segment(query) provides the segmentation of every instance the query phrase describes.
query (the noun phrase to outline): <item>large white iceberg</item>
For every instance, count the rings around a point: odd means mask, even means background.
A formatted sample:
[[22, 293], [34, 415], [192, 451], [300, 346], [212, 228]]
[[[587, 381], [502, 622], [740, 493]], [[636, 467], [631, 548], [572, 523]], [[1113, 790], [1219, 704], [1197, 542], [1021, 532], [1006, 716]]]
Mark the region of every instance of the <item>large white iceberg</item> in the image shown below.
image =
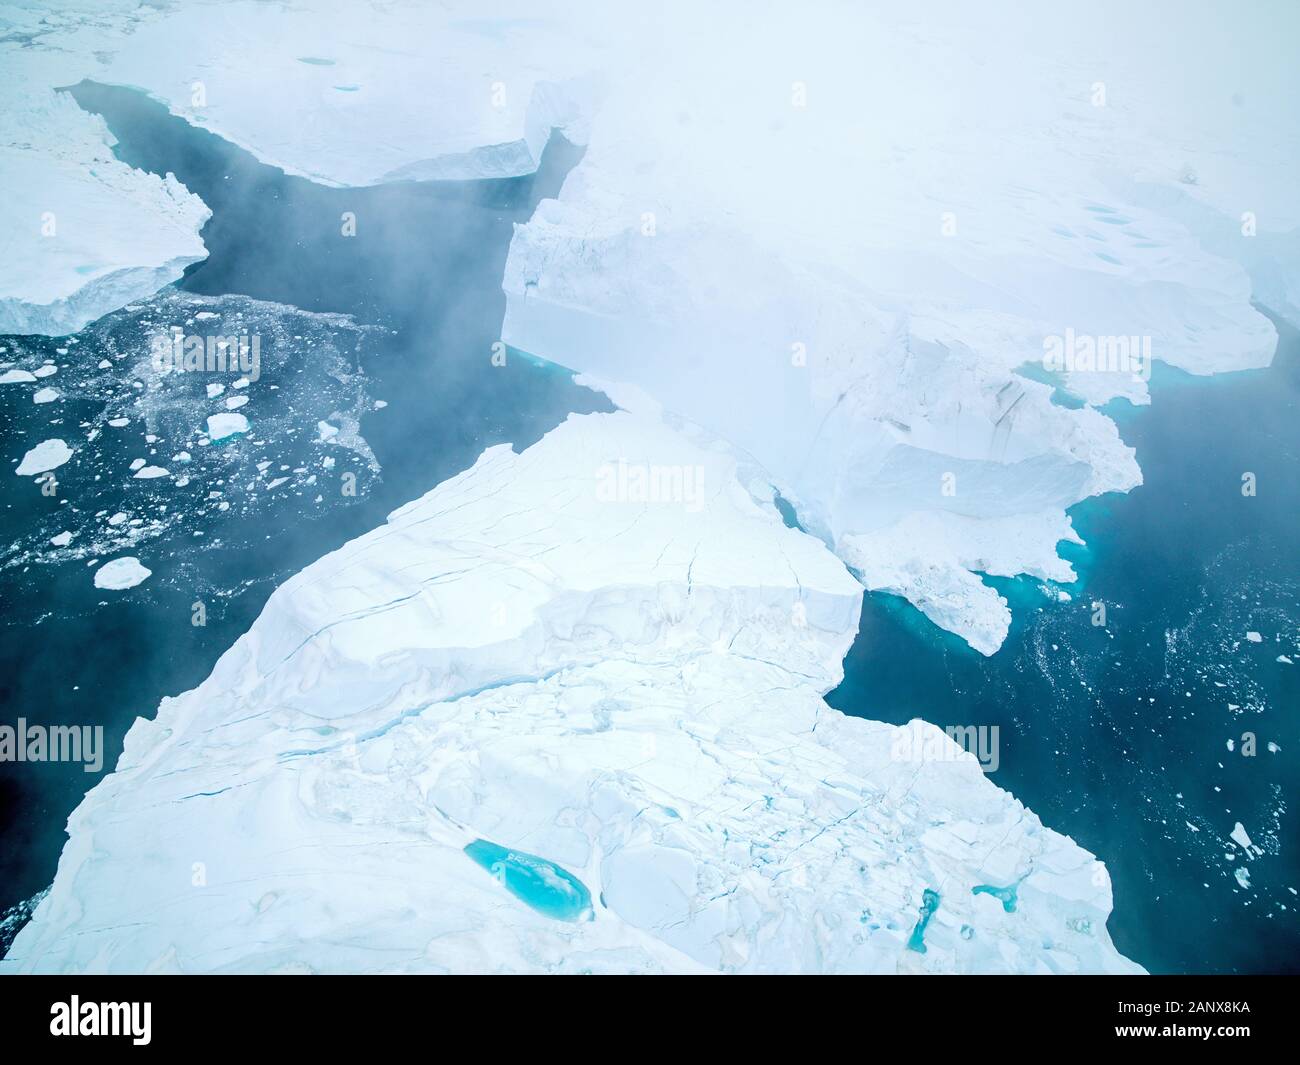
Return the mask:
[[[986, 654], [998, 649], [1009, 627], [1009, 607], [981, 575], [1074, 579], [1056, 544], [1074, 538], [1065, 510], [1084, 498], [1141, 484], [1138, 462], [1096, 404], [1117, 396], [1148, 402], [1149, 357], [1198, 373], [1268, 365], [1276, 331], [1253, 301], [1300, 321], [1300, 207], [1293, 193], [1300, 101], [1290, 78], [1294, 7], [1278, 4], [1252, 19], [1225, 5], [1107, 4], [1026, 14], [1019, 5], [825, 3], [803, 8], [673, 0], [641, 14], [621, 5], [576, 2], [540, 17], [531, 2], [337, 5], [307, 0], [288, 9], [243, 1], [104, 14], [93, 64], [73, 16], [56, 21], [65, 72], [145, 90], [179, 114], [293, 173], [334, 185], [528, 174], [554, 128], [587, 150], [559, 196], [517, 229], [506, 271], [505, 342], [611, 382], [629, 383], [751, 453], [770, 473], [808, 528], [827, 541], [869, 588], [897, 592]], [[1030, 372], [1067, 338], [1088, 345], [1053, 378]], [[1121, 347], [1128, 360], [1117, 370], [1094, 365]], [[1056, 403], [1058, 385], [1089, 405]]]
[[522, 454], [494, 446], [473, 466], [287, 582], [203, 684], [132, 726], [119, 765], [75, 810], [54, 884], [3, 963], [13, 971], [334, 971], [1133, 972], [1105, 933], [1112, 895], [1104, 866], [987, 780], [975, 760], [929, 724], [902, 728], [844, 716], [822, 702], [856, 633], [862, 589], [818, 540], [784, 526], [760, 471], [713, 441], [640, 415], [576, 415]]
[[[772, 475], [807, 527], [828, 541], [871, 588], [898, 592], [986, 654], [1001, 646], [1010, 618], [1005, 602], [976, 573], [1074, 580], [1055, 545], [1075, 537], [1064, 509], [1093, 494], [1128, 490], [1142, 481], [1134, 455], [1102, 413], [1053, 401], [1056, 383], [1094, 404], [1116, 395], [1146, 403], [1150, 357], [1198, 373], [1268, 365], [1277, 335], [1253, 298], [1300, 321], [1300, 205], [1288, 188], [1299, 163], [1297, 102], [1283, 45], [1260, 44], [1260, 26], [1213, 10], [1169, 9], [1179, 33], [1163, 33], [1152, 15], [1109, 5], [1101, 12], [992, 19], [986, 6], [922, 5], [915, 19], [861, 5], [772, 8], [752, 20], [725, 6], [692, 7], [691, 32], [651, 36], [610, 80], [591, 121], [587, 153], [559, 194], [516, 231], [506, 272], [506, 342], [608, 381], [627, 381], [749, 451]], [[1070, 370], [1043, 382], [1048, 354], [1069, 340]], [[1131, 358], [1110, 371], [1093, 365], [1122, 347]]]

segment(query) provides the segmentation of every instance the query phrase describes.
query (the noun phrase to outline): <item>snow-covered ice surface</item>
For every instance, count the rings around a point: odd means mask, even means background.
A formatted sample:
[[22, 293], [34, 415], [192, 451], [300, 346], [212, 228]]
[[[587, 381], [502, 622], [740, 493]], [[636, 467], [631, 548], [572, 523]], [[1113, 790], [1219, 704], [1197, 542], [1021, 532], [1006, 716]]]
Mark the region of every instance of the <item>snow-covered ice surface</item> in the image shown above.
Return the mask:
[[0, 190], [0, 223], [8, 241], [0, 261], [0, 333], [68, 335], [97, 318], [178, 279], [188, 265], [206, 256], [199, 232], [211, 212], [174, 179], [148, 175], [114, 159], [111, 149], [113, 139], [100, 119], [81, 110], [72, 99], [54, 89], [83, 79], [102, 65], [102, 43], [130, 31], [147, 9], [134, 4], [112, 2], [98, 5], [61, 4], [56, 12], [44, 4], [0, 6]]
[[94, 578], [95, 587], [111, 590], [125, 590], [139, 585], [151, 575], [151, 571], [140, 563], [139, 559], [133, 556], [125, 556], [105, 563], [95, 571]]
[[[783, 524], [760, 470], [694, 430], [623, 412], [573, 417], [520, 455], [503, 446], [286, 583], [204, 683], [131, 728], [121, 762], [72, 815], [56, 880], [3, 964], [17, 971], [1139, 971], [1114, 951], [1104, 928], [1112, 897], [1104, 866], [992, 784], [937, 728], [916, 723], [926, 743], [910, 743], [909, 730], [844, 716], [823, 703], [856, 631], [862, 589], [822, 543]], [[510, 890], [509, 864], [543, 871], [538, 881], [591, 901], [567, 921], [544, 915], [545, 899]], [[608, 469], [658, 471], [657, 490], [610, 491]], [[501, 882], [464, 851], [480, 839], [503, 849]], [[671, 471], [691, 471], [700, 494], [669, 493]], [[938, 893], [938, 909], [923, 921], [927, 892]]]
[[18, 476], [30, 476], [45, 473], [64, 465], [74, 454], [63, 439], [53, 438], [44, 441], [27, 451], [14, 471]]
[[[1073, 538], [1064, 509], [1084, 498], [1142, 482], [1133, 454], [1103, 414], [1054, 403], [1052, 386], [1016, 371], [1042, 361], [1048, 336], [1149, 336], [1153, 357], [1197, 373], [1268, 365], [1277, 337], [1251, 298], [1296, 319], [1299, 202], [1288, 188], [1298, 167], [1299, 96], [1284, 46], [1249, 19], [1225, 19], [1220, 12], [1092, 4], [1076, 16], [1019, 12], [1014, 20], [991, 18], [985, 6], [909, 5], [908, 17], [863, 5], [763, 8], [763, 18], [740, 18], [729, 8], [692, 6], [692, 32], [650, 35], [634, 60], [642, 74], [612, 78], [591, 122], [587, 154], [562, 191], [517, 232], [506, 273], [508, 343], [607, 380], [636, 382], [666, 406], [713, 428], [764, 463], [807, 526], [830, 542], [871, 588], [897, 592], [986, 654], [1000, 647], [1010, 619], [1006, 604], [976, 573], [1074, 579], [1055, 543]], [[1148, 400], [1141, 374], [1059, 374], [1055, 383], [1093, 404], [1118, 394]], [[746, 63], [719, 75], [717, 43]], [[1295, 22], [1279, 5], [1268, 16]]]
[[[552, 127], [588, 149], [558, 196], [517, 229], [506, 271], [506, 342], [599, 379], [629, 414], [575, 419], [518, 458], [502, 448], [285, 585], [205, 684], [134, 727], [121, 763], [76, 812], [57, 880], [6, 964], [27, 969], [647, 969], [1126, 970], [1105, 935], [1110, 895], [1105, 869], [990, 784], [968, 758], [915, 766], [896, 758], [897, 728], [839, 716], [821, 701], [854, 634], [859, 590], [823, 542], [870, 588], [897, 592], [987, 654], [1004, 640], [1009, 607], [978, 575], [1027, 573], [1054, 583], [1073, 578], [1055, 545], [1075, 537], [1065, 510], [1081, 498], [1142, 483], [1135, 457], [1097, 405], [1114, 396], [1150, 401], [1143, 374], [1041, 371], [1045, 340], [1061, 335], [1150, 338], [1153, 357], [1199, 374], [1268, 364], [1277, 338], [1253, 301], [1300, 320], [1297, 107], [1288, 4], [1223, 15], [1223, 8], [1107, 3], [1068, 15], [952, 4], [663, 5], [639, 15], [620, 5], [575, 4], [538, 19], [529, 5], [302, 2], [290, 8], [242, 3], [6, 9], [4, 177], [26, 190], [0, 209], [27, 242], [0, 277], [4, 330], [69, 330], [170, 280], [199, 255], [204, 208], [181, 188], [115, 163], [102, 126], [50, 90], [85, 78], [142, 88], [179, 114], [291, 172], [331, 185], [528, 173]], [[462, 851], [480, 838], [566, 871], [589, 889], [594, 920], [559, 926], [512, 895]], [[641, 457], [652, 465], [706, 466], [703, 508], [594, 501], [592, 463]], [[55, 246], [40, 235], [41, 187], [95, 207], [73, 245], [20, 274], [13, 262]], [[658, 423], [660, 409], [684, 415], [735, 449], [698, 451]], [[816, 539], [782, 526], [758, 485], [775, 485]], [[317, 421], [321, 441], [353, 440], [355, 421], [340, 411]], [[256, 402], [236, 416], [214, 395], [206, 412], [260, 426]], [[27, 389], [38, 375], [25, 365], [5, 388]], [[37, 533], [42, 553], [66, 520]], [[87, 550], [81, 530], [58, 550]]]
[[248, 0], [183, 4], [140, 27], [117, 47], [96, 80], [139, 88], [167, 104], [172, 112], [249, 150], [262, 161], [329, 186], [363, 186], [392, 181], [512, 177], [534, 172], [552, 128], [561, 127], [583, 140], [585, 113], [564, 82], [601, 62], [583, 30], [581, 10], [539, 17], [537, 4], [521, 0], [495, 0], [490, 6], [459, 0], [444, 4], [367, 2], [340, 4], [326, 0], [274, 7]]
[[[1297, 15], [1288, 3], [1258, 5], [1250, 18], [1212, 5], [1102, 3], [1078, 12], [975, 8], [960, 3], [771, 5], [668, 3], [642, 15], [622, 5], [575, 3], [540, 18], [531, 3], [364, 4], [222, 2], [154, 9], [98, 8], [92, 35], [82, 14], [11, 16], [37, 74], [141, 87], [179, 114], [291, 172], [331, 185], [529, 173], [553, 127], [588, 149], [557, 201], [547, 201], [515, 237], [506, 274], [508, 344], [611, 382], [630, 382], [750, 453], [769, 470], [803, 522], [853, 566], [868, 587], [902, 593], [939, 624], [991, 654], [1007, 633], [1008, 606], [977, 574], [1025, 574], [1062, 582], [1074, 575], [1057, 553], [1069, 506], [1090, 495], [1136, 487], [1142, 473], [1110, 421], [1092, 406], [1115, 396], [1148, 401], [1145, 375], [1091, 370], [1027, 376], [1052, 336], [1149, 338], [1153, 357], [1200, 374], [1268, 364], [1277, 337], [1251, 300], [1300, 319], [1300, 208], [1292, 191], [1300, 157], [1300, 101], [1284, 31]], [[1077, 409], [1053, 401], [1057, 388], [1089, 404]]]

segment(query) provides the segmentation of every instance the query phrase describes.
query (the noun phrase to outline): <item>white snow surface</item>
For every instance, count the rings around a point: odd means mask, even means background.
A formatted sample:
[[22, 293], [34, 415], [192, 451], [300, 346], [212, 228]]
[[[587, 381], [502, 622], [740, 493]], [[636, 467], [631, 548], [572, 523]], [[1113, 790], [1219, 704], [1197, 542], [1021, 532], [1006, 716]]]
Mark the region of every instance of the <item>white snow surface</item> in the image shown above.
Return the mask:
[[105, 563], [95, 571], [93, 582], [96, 588], [112, 590], [124, 590], [137, 586], [152, 575], [152, 571], [141, 564], [138, 558], [131, 556], [124, 556]]
[[506, 272], [506, 342], [613, 383], [639, 385], [666, 407], [716, 431], [763, 464], [808, 527], [851, 562], [869, 588], [896, 592], [988, 654], [1002, 644], [1009, 608], [977, 573], [1074, 576], [1055, 544], [1073, 537], [1064, 510], [1087, 496], [1140, 484], [1136, 458], [1097, 406], [1113, 396], [1149, 402], [1146, 375], [1081, 368], [1056, 380], [1089, 405], [1077, 410], [1052, 403], [1052, 387], [1016, 371], [1041, 362], [1050, 336], [1149, 339], [1153, 358], [1198, 374], [1269, 364], [1277, 338], [1253, 302], [1300, 321], [1299, 87], [1289, 48], [1300, 10], [1283, 0], [1252, 5], [1102, 2], [1077, 11], [952, 2], [778, 4], [671, 0], [646, 11], [583, 0], [552, 9], [517, 0], [286, 5], [197, 0], [160, 9], [97, 7], [95, 33], [76, 29], [77, 5], [41, 23], [26, 7], [19, 27], [40, 26], [33, 64], [56, 66], [63, 84], [84, 76], [145, 90], [178, 114], [288, 171], [330, 185], [527, 174], [553, 128], [587, 149], [559, 196], [517, 229]]
[[[991, 17], [987, 6], [921, 4], [901, 12], [890, 5], [767, 6], [748, 19], [726, 5], [690, 6], [691, 32], [650, 34], [620, 76], [610, 78], [591, 122], [587, 153], [558, 196], [517, 229], [506, 272], [506, 342], [608, 381], [635, 383], [665, 406], [715, 430], [764, 464], [809, 529], [828, 540], [872, 588], [899, 593], [986, 654], [1000, 647], [1011, 617], [1005, 603], [976, 572], [1074, 578], [1055, 543], [1075, 538], [1064, 509], [1089, 496], [1138, 486], [1142, 472], [1111, 421], [1090, 406], [1075, 410], [1051, 402], [1051, 388], [1015, 372], [1027, 362], [1041, 367], [1049, 336], [1149, 337], [1153, 358], [1198, 374], [1269, 364], [1276, 330], [1251, 300], [1300, 320], [1300, 202], [1287, 188], [1300, 162], [1300, 92], [1280, 42], [1256, 45], [1265, 23], [1297, 24], [1296, 9], [1267, 4], [1245, 19], [1229, 6], [1090, 5], [1085, 12]], [[1127, 372], [1068, 374], [1064, 383], [1092, 405], [1118, 395], [1147, 402], [1146, 380]], [[1249, 212], [1257, 235], [1242, 235]]]
[[236, 413], [219, 413], [206, 418], [206, 430], [210, 439], [214, 442], [236, 434], [248, 432], [249, 422], [244, 415]]
[[53, 438], [44, 441], [25, 452], [22, 459], [14, 471], [18, 476], [31, 476], [47, 472], [62, 466], [72, 457], [73, 451], [63, 439]]
[[[857, 628], [862, 588], [817, 539], [783, 526], [760, 470], [698, 431], [623, 412], [573, 417], [520, 455], [503, 446], [284, 584], [204, 683], [132, 726], [119, 764], [74, 811], [53, 888], [15, 941], [2, 968], [26, 972], [811, 971], [1140, 971], [1116, 953], [1104, 929], [1112, 894], [1104, 866], [991, 783], [936, 727], [915, 722], [926, 744], [899, 744], [912, 730], [845, 716], [824, 704]], [[559, 864], [591, 892], [593, 918], [572, 923], [546, 917], [515, 897], [462, 851], [479, 837]], [[601, 469], [618, 464], [698, 471], [704, 493], [690, 502], [601, 494]], [[919, 951], [908, 947], [926, 888], [942, 896]], [[1014, 913], [974, 886], [1017, 886]]]
[[110, 150], [114, 140], [101, 119], [82, 111], [70, 97], [55, 90], [96, 75], [108, 50], [150, 12], [139, 5], [112, 0], [97, 4], [7, 4], [0, 8], [0, 142], [0, 222], [9, 244], [0, 260], [0, 333], [64, 335], [179, 278], [187, 265], [205, 258], [206, 250], [197, 233], [211, 214], [207, 207], [169, 175], [165, 180], [117, 161]]

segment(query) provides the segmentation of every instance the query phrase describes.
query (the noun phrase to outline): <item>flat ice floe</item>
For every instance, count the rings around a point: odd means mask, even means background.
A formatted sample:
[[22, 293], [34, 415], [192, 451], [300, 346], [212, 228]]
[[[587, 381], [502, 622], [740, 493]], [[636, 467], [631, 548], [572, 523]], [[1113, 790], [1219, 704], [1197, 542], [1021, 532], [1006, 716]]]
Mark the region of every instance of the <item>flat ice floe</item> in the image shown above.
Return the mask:
[[138, 558], [130, 555], [107, 562], [97, 569], [94, 575], [94, 585], [98, 588], [112, 590], [125, 590], [139, 585], [151, 575], [152, 571], [141, 564]]
[[[255, 623], [200, 686], [132, 726], [120, 762], [73, 813], [54, 885], [12, 947], [3, 969], [47, 972], [808, 971], [1138, 971], [1115, 952], [1104, 927], [1112, 896], [1104, 866], [999, 789], [939, 729], [917, 722], [907, 729], [844, 716], [823, 703], [857, 630], [862, 589], [817, 539], [784, 526], [760, 469], [712, 439], [635, 414], [575, 416], [520, 455], [503, 446], [278, 588]], [[625, 478], [611, 491], [610, 468], [641, 471]]]
[[235, 413], [219, 413], [208, 417], [206, 421], [207, 432], [210, 439], [215, 442], [234, 435], [245, 433], [249, 430], [249, 421], [244, 415]]
[[21, 476], [31, 476], [47, 472], [65, 464], [72, 456], [73, 452], [63, 439], [54, 438], [44, 441], [26, 452], [14, 472]]

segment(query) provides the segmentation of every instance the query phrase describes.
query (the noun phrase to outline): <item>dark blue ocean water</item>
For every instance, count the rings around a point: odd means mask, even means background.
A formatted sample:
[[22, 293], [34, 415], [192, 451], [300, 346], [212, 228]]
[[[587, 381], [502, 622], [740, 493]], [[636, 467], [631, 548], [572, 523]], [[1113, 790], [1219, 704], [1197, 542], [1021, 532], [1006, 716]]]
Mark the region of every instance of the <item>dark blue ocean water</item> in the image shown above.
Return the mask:
[[[1088, 547], [1061, 546], [1080, 574], [1071, 603], [1052, 602], [1034, 580], [990, 580], [1011, 602], [1015, 621], [1004, 647], [986, 660], [894, 596], [867, 595], [859, 637], [847, 659], [845, 681], [827, 700], [846, 712], [902, 724], [916, 716], [940, 725], [998, 725], [1001, 763], [990, 778], [1032, 808], [1048, 826], [1070, 835], [1104, 860], [1112, 876], [1116, 905], [1108, 926], [1119, 950], [1155, 972], [1275, 972], [1300, 970], [1300, 855], [1293, 808], [1300, 767], [1300, 573], [1296, 536], [1300, 505], [1300, 347], [1294, 332], [1282, 326], [1282, 344], [1270, 369], [1199, 379], [1156, 364], [1150, 408], [1114, 402], [1107, 410], [1136, 454], [1146, 482], [1132, 493], [1090, 499], [1070, 512]], [[1249, 854], [1229, 837], [1239, 822], [1257, 850]], [[1258, 492], [1243, 496], [1242, 475], [1254, 473]], [[1094, 625], [1094, 601], [1106, 604], [1105, 626]]]
[[[79, 104], [106, 117], [120, 158], [156, 174], [173, 173], [214, 210], [202, 235], [210, 254], [174, 287], [97, 321], [71, 338], [0, 337], [0, 361], [31, 369], [49, 360], [59, 371], [38, 383], [59, 389], [57, 402], [34, 405], [32, 384], [0, 387], [0, 439], [12, 461], [42, 440], [59, 436], [78, 450], [58, 472], [58, 495], [46, 498], [30, 478], [0, 473], [0, 721], [105, 726], [104, 772], [111, 771], [133, 718], [153, 715], [161, 698], [193, 688], [252, 622], [275, 587], [311, 562], [383, 522], [388, 513], [470, 465], [485, 448], [504, 441], [525, 448], [574, 411], [610, 410], [604, 397], [574, 385], [570, 373], [511, 352], [502, 367], [490, 360], [504, 312], [501, 278], [514, 222], [528, 217], [540, 196], [554, 195], [577, 154], [558, 137], [549, 145], [537, 176], [507, 181], [407, 184], [339, 191], [281, 173], [210, 133], [195, 129], [136, 92], [84, 84], [73, 90]], [[0, 768], [0, 913], [50, 884], [63, 843], [65, 818], [99, 777], [76, 764], [1, 763]], [[186, 333], [259, 333], [261, 379], [240, 389], [229, 372], [171, 376], [160, 389], [147, 361], [151, 332], [187, 321]], [[126, 593], [94, 588], [92, 561], [134, 554], [154, 575]], [[203, 448], [196, 431], [234, 395], [246, 396], [250, 432]], [[129, 465], [138, 457], [189, 477], [137, 480]], [[56, 549], [48, 541], [63, 530], [76, 533], [70, 545]], [[330, 442], [320, 439], [321, 420], [344, 431]], [[356, 236], [342, 236], [343, 212], [356, 216]], [[0, 922], [0, 954], [18, 926]], [[193, 625], [195, 602], [204, 603], [206, 625]], [[223, 384], [224, 394], [208, 398], [209, 383]], [[344, 492], [344, 474], [354, 475], [354, 493]]]

